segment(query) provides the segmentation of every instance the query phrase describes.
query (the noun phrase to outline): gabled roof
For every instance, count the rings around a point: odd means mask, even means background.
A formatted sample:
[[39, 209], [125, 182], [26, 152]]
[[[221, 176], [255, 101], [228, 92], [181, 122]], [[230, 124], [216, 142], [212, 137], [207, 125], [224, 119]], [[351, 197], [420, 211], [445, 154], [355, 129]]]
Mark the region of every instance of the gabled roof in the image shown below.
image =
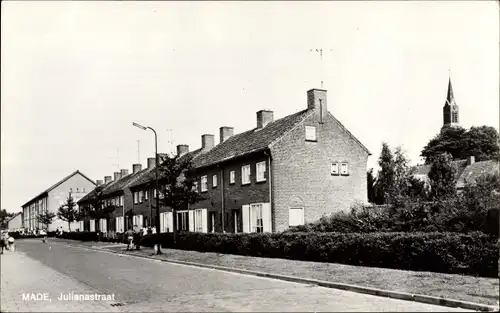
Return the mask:
[[19, 212], [17, 213], [7, 220], [6, 223], [10, 222], [12, 220], [18, 216], [24, 214], [21, 212]]
[[24, 204], [21, 206], [23, 207], [27, 205], [41, 197], [57, 187], [66, 181], [70, 178], [77, 174], [79, 174], [83, 177], [89, 181], [93, 184], [96, 185], [94, 181], [89, 178], [78, 170], [75, 171], [58, 182], [47, 189], [41, 193]]
[[228, 160], [254, 152], [260, 151], [269, 147], [269, 145], [279, 138], [298, 123], [302, 121], [312, 110], [304, 110], [287, 116], [270, 123], [261, 129], [254, 129], [238, 134], [232, 136], [225, 141], [216, 146], [206, 153], [200, 155], [193, 160], [193, 165], [197, 168], [209, 166]]
[[463, 188], [467, 182], [474, 182], [483, 174], [492, 174], [499, 171], [499, 162], [495, 160], [488, 160], [484, 161], [479, 161], [467, 166], [461, 174], [457, 182], [457, 188]]

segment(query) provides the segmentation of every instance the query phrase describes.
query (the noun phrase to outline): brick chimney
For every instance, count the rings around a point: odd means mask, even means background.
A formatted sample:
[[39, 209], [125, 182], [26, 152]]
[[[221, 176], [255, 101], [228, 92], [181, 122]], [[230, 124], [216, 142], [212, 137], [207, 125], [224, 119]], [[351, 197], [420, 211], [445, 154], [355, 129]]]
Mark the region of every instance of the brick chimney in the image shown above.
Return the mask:
[[214, 146], [214, 135], [210, 134], [205, 134], [203, 135], [202, 136], [202, 151], [206, 152], [207, 151], [211, 150]]
[[273, 122], [273, 111], [267, 110], [261, 110], [257, 112], [257, 127], [258, 129], [263, 128], [270, 123]]
[[110, 176], [106, 176], [105, 175], [104, 180], [106, 184], [112, 181], [112, 177]]
[[156, 159], [154, 158], [148, 158], [147, 161], [147, 165], [148, 169], [151, 169], [155, 167], [156, 165]]
[[475, 156], [469, 156], [467, 159], [467, 166], [469, 166], [475, 163]]
[[114, 172], [114, 181], [117, 181], [121, 179], [121, 173], [119, 172]]
[[221, 143], [225, 141], [230, 137], [234, 135], [234, 128], [232, 127], [222, 126], [224, 127], [220, 127], [220, 143]]
[[177, 145], [177, 156], [181, 156], [189, 152], [189, 146], [187, 145]]
[[327, 108], [327, 91], [320, 89], [312, 89], [307, 92], [307, 102], [309, 110], [315, 110], [316, 114], [317, 122], [322, 123], [326, 117], [328, 111]]
[[96, 180], [96, 185], [99, 186], [103, 184], [103, 180]]
[[120, 177], [122, 178], [128, 175], [129, 173], [128, 169], [121, 169], [120, 172]]
[[142, 170], [142, 165], [140, 164], [133, 164], [133, 172], [134, 174]]

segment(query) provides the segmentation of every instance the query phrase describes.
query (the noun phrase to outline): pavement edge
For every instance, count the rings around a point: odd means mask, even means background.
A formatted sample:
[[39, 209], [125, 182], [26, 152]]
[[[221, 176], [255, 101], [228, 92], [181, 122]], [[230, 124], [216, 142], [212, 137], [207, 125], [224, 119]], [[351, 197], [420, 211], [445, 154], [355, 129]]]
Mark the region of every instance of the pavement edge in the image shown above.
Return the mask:
[[328, 288], [337, 289], [371, 295], [403, 300], [412, 301], [455, 308], [460, 308], [478, 311], [489, 312], [499, 311], [497, 307], [493, 306], [458, 300], [430, 296], [393, 291], [384, 290], [375, 288], [339, 283], [283, 275], [222, 266], [183, 261], [168, 259], [163, 259], [153, 256], [142, 255], [134, 253], [129, 253], [108, 249], [104, 247], [85, 247], [69, 244], [65, 245], [81, 248], [107, 252], [126, 256], [144, 258], [159, 261], [177, 264], [199, 267], [255, 276], [275, 279], [297, 283], [310, 284]]

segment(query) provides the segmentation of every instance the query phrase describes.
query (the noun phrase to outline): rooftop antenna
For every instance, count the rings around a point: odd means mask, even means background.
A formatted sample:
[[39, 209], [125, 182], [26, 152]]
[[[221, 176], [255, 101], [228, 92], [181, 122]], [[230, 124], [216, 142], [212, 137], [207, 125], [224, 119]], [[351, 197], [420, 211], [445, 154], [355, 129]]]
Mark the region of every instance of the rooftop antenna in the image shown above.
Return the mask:
[[[310, 52], [314, 52], [319, 53], [320, 57], [320, 62], [319, 67], [320, 75], [321, 89], [325, 88], [324, 87], [323, 85], [324, 79], [324, 73], [323, 68], [324, 70], [323, 57], [324, 48], [319, 48], [317, 49], [310, 49]], [[329, 51], [333, 51], [333, 49], [329, 49]]]

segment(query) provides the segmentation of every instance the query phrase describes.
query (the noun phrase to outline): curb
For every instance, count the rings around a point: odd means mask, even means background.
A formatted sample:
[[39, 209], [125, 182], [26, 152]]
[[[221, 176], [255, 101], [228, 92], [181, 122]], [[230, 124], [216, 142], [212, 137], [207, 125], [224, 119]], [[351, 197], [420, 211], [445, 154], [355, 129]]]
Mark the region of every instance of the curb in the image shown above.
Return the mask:
[[139, 255], [135, 253], [127, 253], [120, 251], [113, 250], [105, 248], [91, 247], [83, 247], [75, 245], [65, 244], [73, 247], [90, 249], [97, 251], [105, 251], [111, 253], [148, 259], [170, 263], [185, 265], [218, 270], [261, 277], [269, 278], [292, 282], [319, 286], [328, 288], [337, 289], [365, 294], [402, 300], [419, 302], [428, 304], [487, 312], [498, 311], [497, 307], [493, 306], [458, 300], [430, 296], [424, 295], [385, 290], [348, 284], [338, 283], [298, 277], [241, 269], [221, 266], [204, 264], [191, 262], [168, 259], [161, 259], [153, 256], [143, 255]]

